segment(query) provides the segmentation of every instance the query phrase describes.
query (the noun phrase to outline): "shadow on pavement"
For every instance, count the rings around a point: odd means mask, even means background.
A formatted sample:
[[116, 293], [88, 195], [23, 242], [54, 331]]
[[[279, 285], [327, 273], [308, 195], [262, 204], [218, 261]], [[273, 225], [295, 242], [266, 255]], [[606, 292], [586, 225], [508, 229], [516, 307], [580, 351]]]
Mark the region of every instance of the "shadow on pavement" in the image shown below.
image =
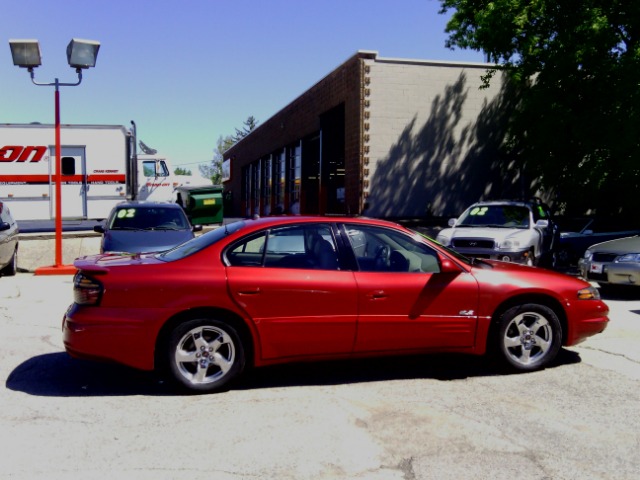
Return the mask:
[[168, 386], [158, 380], [157, 376], [153, 373], [140, 371], [123, 366], [112, 364], [73, 359], [64, 352], [36, 356], [17, 366], [10, 374], [6, 382], [6, 387], [11, 390], [24, 392], [33, 395], [59, 397], [150, 395], [159, 395], [172, 394]]
[[[232, 390], [250, 390], [266, 388], [336, 385], [394, 380], [427, 379], [443, 381], [463, 380], [467, 378], [502, 375], [507, 374], [486, 357], [450, 354], [428, 355], [314, 362], [272, 366], [249, 370], [232, 386]], [[141, 395], [156, 396], [192, 394], [173, 388], [171, 384], [162, 380], [154, 373], [141, 371], [118, 365], [73, 359], [65, 353], [61, 352], [33, 357], [15, 368], [6, 380], [6, 388], [38, 396], [66, 397], [119, 396]], [[550, 368], [579, 363], [581, 359], [578, 353], [561, 349], [555, 362]]]

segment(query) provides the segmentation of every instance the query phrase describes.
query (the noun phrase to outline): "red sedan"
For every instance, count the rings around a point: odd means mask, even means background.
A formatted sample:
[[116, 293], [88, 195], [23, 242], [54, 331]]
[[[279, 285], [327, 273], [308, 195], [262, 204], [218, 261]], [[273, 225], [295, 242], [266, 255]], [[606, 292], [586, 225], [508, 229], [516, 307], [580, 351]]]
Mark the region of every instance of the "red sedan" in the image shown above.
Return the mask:
[[75, 260], [74, 301], [63, 318], [63, 334], [66, 351], [74, 357], [110, 360], [143, 370], [164, 369], [179, 385], [198, 391], [218, 391], [247, 367], [294, 361], [437, 352], [461, 352], [478, 355], [493, 351], [512, 369], [527, 371], [543, 368], [553, 361], [562, 345], [573, 345], [606, 329], [608, 308], [600, 299], [597, 290], [582, 280], [538, 268], [478, 259], [471, 261], [421, 235], [393, 223], [362, 218], [276, 217], [232, 223], [207, 233], [162, 254], [128, 255], [100, 254]]

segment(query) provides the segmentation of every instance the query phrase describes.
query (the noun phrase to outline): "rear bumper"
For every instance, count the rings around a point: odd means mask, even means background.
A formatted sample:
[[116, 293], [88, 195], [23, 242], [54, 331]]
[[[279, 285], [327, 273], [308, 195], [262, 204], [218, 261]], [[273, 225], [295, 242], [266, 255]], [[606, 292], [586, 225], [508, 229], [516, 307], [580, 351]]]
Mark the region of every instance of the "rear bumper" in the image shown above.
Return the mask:
[[63, 341], [66, 350], [71, 357], [95, 360], [109, 361], [118, 363], [142, 370], [154, 370], [155, 345], [157, 334], [156, 319], [150, 318], [136, 318], [137, 309], [121, 309], [84, 307], [73, 304], [68, 309], [63, 319], [62, 326]]

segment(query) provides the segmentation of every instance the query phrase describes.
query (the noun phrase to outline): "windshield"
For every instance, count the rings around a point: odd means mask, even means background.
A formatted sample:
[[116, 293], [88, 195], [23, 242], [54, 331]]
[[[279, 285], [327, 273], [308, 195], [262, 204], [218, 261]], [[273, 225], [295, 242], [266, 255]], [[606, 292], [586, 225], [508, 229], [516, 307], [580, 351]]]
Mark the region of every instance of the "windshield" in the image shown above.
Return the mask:
[[109, 221], [108, 228], [112, 230], [185, 230], [191, 228], [187, 218], [180, 208], [174, 208], [162, 206], [124, 206], [117, 209]]
[[170, 261], [179, 260], [202, 250], [244, 227], [245, 221], [238, 221], [217, 228], [179, 245], [171, 250], [156, 255], [156, 258], [165, 261]]
[[482, 227], [511, 228], [528, 229], [530, 225], [530, 213], [528, 208], [522, 206], [508, 205], [478, 205], [466, 210], [457, 222], [455, 227]]

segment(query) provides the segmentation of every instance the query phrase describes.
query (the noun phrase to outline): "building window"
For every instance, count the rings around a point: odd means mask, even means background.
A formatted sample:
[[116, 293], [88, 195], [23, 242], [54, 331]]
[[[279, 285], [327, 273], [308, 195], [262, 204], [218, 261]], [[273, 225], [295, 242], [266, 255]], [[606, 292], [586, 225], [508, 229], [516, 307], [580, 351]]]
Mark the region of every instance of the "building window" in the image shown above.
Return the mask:
[[270, 215], [271, 213], [272, 194], [273, 176], [273, 171], [272, 160], [270, 156], [268, 156], [262, 159], [263, 167], [262, 183], [263, 213], [265, 215]]
[[289, 174], [290, 196], [290, 213], [295, 214], [300, 214], [300, 202], [302, 173], [302, 155], [301, 142], [299, 142], [295, 145], [288, 147], [289, 155]]
[[259, 160], [251, 163], [251, 170], [250, 185], [251, 183], [250, 210], [249, 215], [255, 215], [260, 214], [261, 210], [261, 161]]
[[282, 150], [274, 155], [275, 159], [276, 185], [275, 183], [276, 190], [275, 195], [275, 213], [278, 214], [284, 213], [285, 209], [286, 196], [286, 155], [284, 150]]
[[244, 205], [244, 213], [245, 217], [249, 217], [251, 214], [251, 192], [252, 164], [247, 166], [243, 167], [242, 172], [242, 197]]

